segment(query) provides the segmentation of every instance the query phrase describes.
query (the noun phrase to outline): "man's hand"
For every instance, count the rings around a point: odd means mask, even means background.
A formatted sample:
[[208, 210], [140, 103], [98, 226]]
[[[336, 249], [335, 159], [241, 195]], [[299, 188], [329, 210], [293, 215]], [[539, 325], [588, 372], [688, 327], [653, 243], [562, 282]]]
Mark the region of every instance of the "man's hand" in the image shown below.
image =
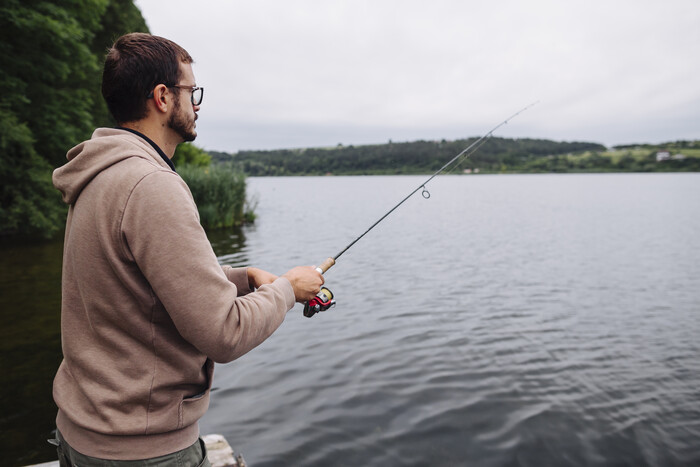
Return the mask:
[[278, 276], [258, 268], [248, 267], [247, 270], [247, 274], [249, 285], [252, 290], [256, 289], [265, 284], [273, 283], [278, 277]]
[[293, 287], [296, 301], [302, 303], [312, 299], [320, 292], [320, 289], [324, 282], [323, 276], [312, 266], [299, 266], [289, 271], [281, 276], [288, 279]]

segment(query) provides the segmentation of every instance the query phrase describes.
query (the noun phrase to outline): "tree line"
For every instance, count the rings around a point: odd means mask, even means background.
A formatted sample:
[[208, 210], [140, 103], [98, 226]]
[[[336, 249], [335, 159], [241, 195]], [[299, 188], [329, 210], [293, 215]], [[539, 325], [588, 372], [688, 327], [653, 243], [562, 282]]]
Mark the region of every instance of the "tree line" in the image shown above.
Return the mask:
[[[469, 138], [449, 141], [445, 140], [438, 141], [390, 142], [384, 144], [353, 146], [339, 146], [326, 148], [288, 149], [268, 151], [240, 151], [234, 154], [210, 152], [215, 161], [230, 161], [239, 165], [250, 176], [271, 175], [316, 175], [329, 173], [336, 174], [406, 174], [429, 173], [437, 170], [479, 138]], [[540, 139], [514, 139], [491, 137], [459, 165], [461, 170], [476, 170], [487, 172], [501, 172], [519, 168], [547, 156], [590, 151], [602, 151], [606, 148], [598, 143], [578, 142], [558, 142]]]
[[59, 232], [65, 222], [66, 208], [51, 183], [51, 170], [64, 163], [67, 150], [90, 136], [95, 127], [114, 125], [100, 92], [102, 62], [107, 50], [118, 36], [128, 32], [149, 32], [140, 12], [131, 0], [72, 0], [67, 1], [33, 0], [4, 0], [0, 5], [0, 121], [0, 235], [35, 235], [49, 237]]
[[[685, 141], [658, 145], [638, 145], [622, 146], [609, 150], [601, 144], [589, 142], [559, 142], [543, 139], [491, 137], [482, 144], [469, 157], [459, 161], [448, 170], [453, 172], [488, 173], [539, 173], [653, 171], [700, 171], [700, 142]], [[233, 163], [250, 176], [319, 175], [424, 174], [434, 172], [479, 138], [470, 138], [450, 141], [422, 141], [353, 146], [345, 146], [257, 151], [247, 150], [231, 153], [209, 151], [215, 162]], [[691, 156], [681, 160], [673, 160], [660, 165], [656, 159], [656, 153], [661, 149], [687, 152]]]
[[[350, 146], [340, 146], [325, 148], [287, 149], [267, 151], [240, 151], [234, 154], [210, 152], [215, 161], [229, 161], [239, 165], [250, 176], [271, 175], [316, 175], [329, 173], [338, 174], [405, 174], [434, 172], [479, 138], [454, 140], [401, 142], [389, 142], [385, 144]], [[557, 142], [539, 139], [512, 139], [493, 137], [487, 140], [468, 158], [459, 165], [463, 169], [479, 169], [483, 171], [503, 171], [510, 167], [518, 167], [525, 163], [550, 154], [561, 154], [591, 150], [605, 150], [604, 146], [595, 143], [577, 142]]]
[[[131, 32], [149, 32], [143, 16], [132, 0], [3, 0], [0, 4], [0, 124], [0, 236], [24, 236], [49, 238], [60, 233], [65, 223], [67, 208], [50, 181], [53, 169], [64, 164], [67, 150], [90, 137], [94, 128], [116, 126], [101, 95], [102, 66], [108, 49], [119, 36]], [[200, 209], [200, 219], [205, 227], [229, 226], [254, 219], [254, 214], [245, 201], [245, 177], [238, 171], [224, 167], [210, 167], [211, 156], [192, 144], [180, 144], [172, 160], [190, 188]]]

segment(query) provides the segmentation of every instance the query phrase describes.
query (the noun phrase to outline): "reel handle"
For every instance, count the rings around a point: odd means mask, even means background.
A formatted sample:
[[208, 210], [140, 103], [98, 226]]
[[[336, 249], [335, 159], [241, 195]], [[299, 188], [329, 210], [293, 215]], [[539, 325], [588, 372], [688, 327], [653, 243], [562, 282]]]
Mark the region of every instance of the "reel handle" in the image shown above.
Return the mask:
[[333, 258], [329, 257], [319, 266], [315, 269], [320, 273], [323, 274], [335, 264], [335, 260]]

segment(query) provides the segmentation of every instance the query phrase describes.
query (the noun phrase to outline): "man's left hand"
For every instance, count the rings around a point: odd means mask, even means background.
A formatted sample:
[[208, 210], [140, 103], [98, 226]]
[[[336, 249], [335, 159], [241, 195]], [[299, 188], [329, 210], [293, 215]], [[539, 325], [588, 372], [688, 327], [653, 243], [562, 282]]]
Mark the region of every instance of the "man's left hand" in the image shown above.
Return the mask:
[[256, 289], [265, 284], [273, 283], [278, 277], [278, 276], [258, 268], [248, 267], [247, 269], [247, 273], [249, 284], [251, 289]]

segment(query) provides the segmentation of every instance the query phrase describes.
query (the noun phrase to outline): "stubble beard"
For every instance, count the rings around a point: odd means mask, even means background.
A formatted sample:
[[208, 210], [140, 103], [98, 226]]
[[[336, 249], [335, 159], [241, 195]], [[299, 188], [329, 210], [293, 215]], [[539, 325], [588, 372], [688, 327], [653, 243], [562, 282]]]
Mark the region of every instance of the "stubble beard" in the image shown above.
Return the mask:
[[197, 114], [193, 119], [188, 118], [182, 111], [179, 98], [175, 100], [174, 111], [169, 118], [168, 123], [169, 128], [173, 130], [182, 138], [184, 142], [190, 142], [195, 140], [197, 135], [194, 123], [197, 118]]

